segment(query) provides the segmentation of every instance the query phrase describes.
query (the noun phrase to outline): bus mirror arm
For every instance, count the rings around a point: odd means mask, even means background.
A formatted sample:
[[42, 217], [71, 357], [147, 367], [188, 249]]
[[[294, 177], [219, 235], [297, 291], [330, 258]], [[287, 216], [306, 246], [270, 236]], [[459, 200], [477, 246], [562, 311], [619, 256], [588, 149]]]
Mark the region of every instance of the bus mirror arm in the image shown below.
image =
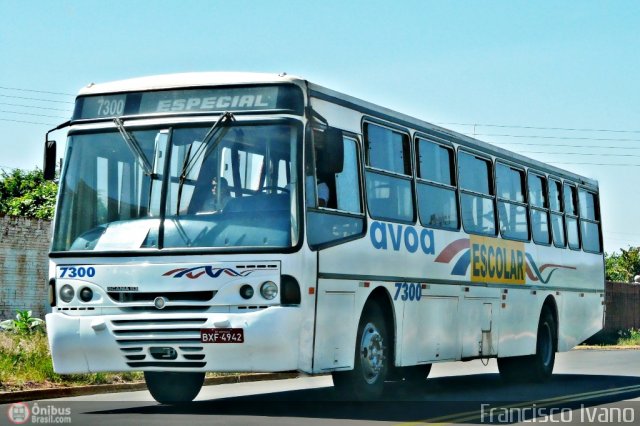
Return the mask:
[[306, 111], [308, 119], [312, 122], [313, 127], [321, 131], [325, 129], [329, 126], [327, 119], [320, 114], [309, 105], [306, 107]]
[[52, 181], [55, 179], [56, 159], [56, 140], [49, 140], [49, 134], [54, 131], [59, 130], [70, 125], [70, 120], [63, 123], [48, 131], [45, 136], [44, 154], [43, 163], [43, 176], [45, 180]]

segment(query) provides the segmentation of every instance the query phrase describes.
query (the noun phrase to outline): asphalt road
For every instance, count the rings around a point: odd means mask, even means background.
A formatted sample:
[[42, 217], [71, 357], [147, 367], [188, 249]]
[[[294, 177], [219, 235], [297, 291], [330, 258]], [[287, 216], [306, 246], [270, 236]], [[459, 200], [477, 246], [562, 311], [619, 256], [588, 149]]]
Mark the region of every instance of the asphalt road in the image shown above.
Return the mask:
[[[383, 399], [375, 402], [342, 401], [333, 390], [330, 376], [307, 377], [285, 380], [210, 386], [203, 388], [195, 402], [186, 406], [172, 407], [157, 404], [146, 391], [129, 392], [47, 400], [27, 404], [32, 414], [31, 425], [36, 411], [46, 420], [64, 423], [68, 417], [74, 425], [187, 425], [328, 425], [449, 423], [472, 424], [514, 424], [526, 420], [538, 422], [555, 421], [577, 424], [600, 423], [604, 421], [640, 423], [640, 351], [581, 351], [558, 354], [553, 378], [545, 384], [505, 384], [500, 381], [495, 360], [490, 361], [486, 367], [479, 361], [436, 364], [433, 368], [429, 379], [419, 388], [391, 382]], [[5, 413], [11, 408], [6, 405], [0, 408], [0, 424], [5, 424]]]

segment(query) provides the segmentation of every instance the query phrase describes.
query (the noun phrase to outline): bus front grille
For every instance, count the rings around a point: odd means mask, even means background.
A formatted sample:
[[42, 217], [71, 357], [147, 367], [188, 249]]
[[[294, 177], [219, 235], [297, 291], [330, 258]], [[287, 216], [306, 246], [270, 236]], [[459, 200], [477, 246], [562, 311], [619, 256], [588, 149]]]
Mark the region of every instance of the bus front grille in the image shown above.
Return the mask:
[[159, 297], [164, 297], [170, 302], [201, 302], [210, 301], [216, 295], [217, 291], [195, 291], [191, 292], [107, 292], [108, 295], [113, 301], [121, 303], [146, 302], [152, 302]]
[[200, 339], [200, 330], [206, 322], [206, 318], [162, 318], [158, 319], [111, 320], [111, 330], [126, 362], [131, 368], [154, 367], [200, 368], [206, 365], [205, 357]]

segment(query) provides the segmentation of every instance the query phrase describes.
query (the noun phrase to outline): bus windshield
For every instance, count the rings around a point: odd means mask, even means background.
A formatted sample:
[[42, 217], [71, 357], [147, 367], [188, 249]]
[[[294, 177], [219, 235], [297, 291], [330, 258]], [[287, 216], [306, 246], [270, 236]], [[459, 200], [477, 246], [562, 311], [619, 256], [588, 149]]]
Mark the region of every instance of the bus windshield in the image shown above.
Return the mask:
[[291, 122], [245, 124], [234, 122], [220, 127], [207, 138], [212, 126], [201, 125], [128, 129], [124, 134], [114, 129], [97, 132], [73, 134], [69, 136], [65, 172], [62, 178], [57, 218], [53, 241], [53, 251], [106, 251], [151, 250], [178, 248], [281, 248], [295, 246], [298, 240], [298, 153], [302, 126]]

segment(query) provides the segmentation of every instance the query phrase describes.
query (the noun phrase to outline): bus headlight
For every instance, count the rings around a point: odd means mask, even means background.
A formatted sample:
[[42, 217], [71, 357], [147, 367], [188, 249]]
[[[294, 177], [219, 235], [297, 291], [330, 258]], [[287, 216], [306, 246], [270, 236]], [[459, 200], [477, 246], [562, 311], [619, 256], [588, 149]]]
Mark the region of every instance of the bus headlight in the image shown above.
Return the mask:
[[277, 286], [274, 282], [270, 281], [266, 281], [261, 285], [260, 292], [263, 298], [270, 300], [274, 299], [277, 295], [278, 291], [278, 287]]
[[65, 302], [70, 303], [73, 298], [75, 293], [73, 287], [67, 284], [66, 284], [61, 287], [60, 292], [60, 298]]
[[254, 290], [252, 286], [247, 284], [244, 285], [240, 287], [240, 294], [242, 298], [247, 299], [248, 299], [252, 298], [254, 294]]
[[84, 302], [88, 302], [92, 300], [93, 296], [93, 292], [90, 288], [86, 287], [85, 287], [80, 290], [79, 294], [79, 298]]

